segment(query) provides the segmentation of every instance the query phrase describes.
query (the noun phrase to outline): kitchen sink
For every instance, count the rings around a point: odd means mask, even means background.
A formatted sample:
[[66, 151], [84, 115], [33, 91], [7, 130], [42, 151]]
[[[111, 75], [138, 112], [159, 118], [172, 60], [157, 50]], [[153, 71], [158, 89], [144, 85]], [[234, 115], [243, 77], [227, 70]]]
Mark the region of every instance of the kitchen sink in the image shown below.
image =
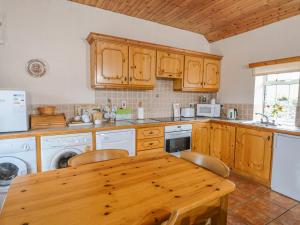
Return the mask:
[[265, 127], [276, 127], [280, 126], [279, 124], [267, 123], [263, 123], [259, 121], [244, 121], [240, 123], [245, 124], [258, 126]]

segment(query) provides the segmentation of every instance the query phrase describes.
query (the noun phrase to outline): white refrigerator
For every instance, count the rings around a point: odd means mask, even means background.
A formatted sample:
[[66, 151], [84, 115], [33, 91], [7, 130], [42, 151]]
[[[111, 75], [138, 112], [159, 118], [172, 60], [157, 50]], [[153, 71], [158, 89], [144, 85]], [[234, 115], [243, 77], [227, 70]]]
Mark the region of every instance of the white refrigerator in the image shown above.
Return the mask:
[[27, 103], [26, 95], [25, 91], [7, 90], [0, 90], [0, 133], [7, 132], [24, 131], [28, 130], [29, 124], [28, 118]]
[[271, 182], [271, 188], [275, 191], [294, 199], [300, 201], [300, 136], [295, 136], [283, 134], [275, 134], [274, 140], [273, 151], [272, 177]]

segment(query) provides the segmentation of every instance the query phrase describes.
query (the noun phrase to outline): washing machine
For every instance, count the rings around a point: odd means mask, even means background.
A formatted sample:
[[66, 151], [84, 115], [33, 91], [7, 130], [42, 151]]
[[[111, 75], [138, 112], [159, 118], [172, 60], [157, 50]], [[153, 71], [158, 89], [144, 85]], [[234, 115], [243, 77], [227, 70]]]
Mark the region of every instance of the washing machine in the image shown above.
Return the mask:
[[85, 152], [86, 151], [91, 149], [92, 145], [92, 133], [79, 133], [75, 134], [58, 135], [50, 136], [41, 136], [41, 165], [42, 171], [46, 171], [58, 169], [67, 167], [67, 163], [70, 158], [74, 156]]
[[3, 203], [10, 185], [15, 177], [21, 175], [25, 175], [31, 173], [37, 173], [36, 160], [36, 146], [35, 137], [30, 137], [28, 138], [24, 138], [10, 139], [0, 140], [0, 210]]

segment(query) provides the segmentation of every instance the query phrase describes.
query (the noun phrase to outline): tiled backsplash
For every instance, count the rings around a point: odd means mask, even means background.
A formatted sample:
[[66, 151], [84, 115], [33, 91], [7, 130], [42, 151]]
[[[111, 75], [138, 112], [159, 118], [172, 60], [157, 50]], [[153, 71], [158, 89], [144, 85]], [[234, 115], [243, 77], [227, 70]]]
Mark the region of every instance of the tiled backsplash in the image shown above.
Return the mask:
[[[65, 113], [67, 120], [75, 116], [75, 110], [76, 106], [84, 106], [93, 108], [102, 107], [107, 104], [109, 98], [111, 100], [113, 105], [121, 106], [121, 102], [125, 100], [127, 103], [127, 107], [131, 108], [133, 112], [133, 118], [136, 118], [136, 112], [139, 102], [142, 102], [145, 113], [145, 118], [169, 117], [173, 115], [172, 106], [173, 103], [180, 103], [181, 107], [187, 106], [191, 103], [198, 103], [200, 95], [205, 95], [207, 98], [207, 102], [210, 102], [211, 98], [216, 98], [216, 94], [206, 93], [175, 92], [173, 89], [172, 80], [157, 80], [155, 88], [152, 90], [135, 90], [123, 89], [119, 90], [115, 89], [113, 90], [99, 89], [95, 91], [95, 105], [81, 104], [68, 104], [56, 105], [58, 113]], [[253, 117], [253, 105], [249, 104], [224, 104], [221, 115], [222, 117], [226, 117], [227, 109], [230, 108], [237, 108], [238, 112], [238, 119], [246, 119], [251, 120]], [[42, 105], [31, 105], [30, 110], [31, 113], [37, 113], [36, 108]]]
[[230, 108], [236, 108], [238, 112], [238, 114], [237, 119], [250, 120], [254, 119], [253, 118], [253, 111], [254, 107], [253, 104], [223, 104], [222, 112], [221, 115], [222, 117], [226, 117], [227, 111]]
[[199, 96], [204, 94], [207, 98], [207, 101], [210, 102], [210, 98], [215, 97], [215, 94], [192, 93], [186, 92], [177, 92], [173, 91], [173, 85], [171, 80], [157, 80], [155, 88], [152, 90], [96, 90], [96, 104], [106, 104], [109, 97], [111, 99], [113, 104], [120, 106], [122, 100], [126, 100], [127, 106], [133, 109], [133, 118], [137, 117], [136, 116], [136, 110], [140, 101], [144, 108], [145, 118], [169, 117], [173, 115], [172, 106], [173, 103], [180, 103], [181, 107], [187, 106], [191, 103], [199, 103]]

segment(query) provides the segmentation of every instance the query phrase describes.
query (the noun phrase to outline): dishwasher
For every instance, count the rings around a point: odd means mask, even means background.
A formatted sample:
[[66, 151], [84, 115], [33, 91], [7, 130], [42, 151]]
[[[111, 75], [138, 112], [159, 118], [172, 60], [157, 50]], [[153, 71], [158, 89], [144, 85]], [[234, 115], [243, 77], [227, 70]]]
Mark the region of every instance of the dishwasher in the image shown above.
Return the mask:
[[274, 134], [273, 156], [272, 173], [271, 185], [271, 189], [282, 194], [297, 200], [300, 201], [300, 137], [296, 136], [289, 135], [283, 134]]
[[135, 129], [121, 129], [123, 130], [118, 130], [102, 131], [96, 132], [96, 148], [97, 150], [106, 149], [123, 149], [128, 151], [129, 156], [134, 156], [136, 155], [135, 142]]

